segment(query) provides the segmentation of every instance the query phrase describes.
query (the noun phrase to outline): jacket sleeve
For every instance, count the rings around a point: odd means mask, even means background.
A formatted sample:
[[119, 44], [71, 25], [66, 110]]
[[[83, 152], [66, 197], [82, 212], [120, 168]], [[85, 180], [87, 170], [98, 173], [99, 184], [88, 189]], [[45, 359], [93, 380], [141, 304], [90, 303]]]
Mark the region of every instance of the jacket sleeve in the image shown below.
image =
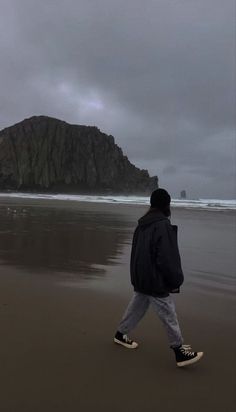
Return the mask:
[[169, 291], [179, 288], [182, 284], [184, 280], [183, 271], [182, 272], [181, 261], [178, 245], [177, 238], [177, 226], [173, 226], [167, 219], [163, 225], [161, 232], [161, 235], [157, 244], [157, 256], [156, 261], [158, 269], [162, 274], [163, 279]]

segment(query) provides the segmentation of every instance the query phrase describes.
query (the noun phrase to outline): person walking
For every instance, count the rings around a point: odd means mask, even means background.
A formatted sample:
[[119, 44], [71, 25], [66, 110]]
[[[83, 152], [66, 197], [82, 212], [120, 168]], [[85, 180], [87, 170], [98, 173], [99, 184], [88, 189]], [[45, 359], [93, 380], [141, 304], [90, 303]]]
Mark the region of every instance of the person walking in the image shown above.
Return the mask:
[[168, 337], [170, 348], [174, 351], [176, 362], [178, 367], [186, 366], [194, 363], [200, 360], [203, 356], [203, 352], [193, 352], [190, 345], [185, 345], [183, 339], [176, 313], [174, 301], [171, 294], [179, 292], [184, 280], [177, 240], [177, 226], [171, 224], [170, 219], [171, 214], [170, 207], [171, 198], [168, 192], [164, 189], [159, 188], [152, 193], [150, 199], [150, 208], [146, 214], [138, 220], [138, 225], [134, 232], [132, 245], [130, 266], [131, 282], [134, 288], [134, 294], [126, 310], [114, 336], [114, 342], [130, 349], [136, 349], [139, 344], [128, 337], [129, 332], [134, 329], [139, 322], [143, 317], [151, 304], [158, 315], [164, 326]]

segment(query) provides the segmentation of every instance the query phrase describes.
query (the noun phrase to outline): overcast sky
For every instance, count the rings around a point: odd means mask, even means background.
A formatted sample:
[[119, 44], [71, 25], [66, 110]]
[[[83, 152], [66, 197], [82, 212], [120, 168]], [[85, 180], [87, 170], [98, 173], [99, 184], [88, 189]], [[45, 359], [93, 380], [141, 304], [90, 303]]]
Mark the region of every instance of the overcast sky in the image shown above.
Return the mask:
[[235, 166], [236, 145], [235, 134], [235, 0], [33, 0], [0, 0], [0, 55], [1, 59], [0, 74], [0, 129], [34, 115], [48, 115], [76, 124], [97, 125], [104, 133], [112, 134], [132, 163], [141, 168], [147, 169], [151, 175], [159, 175], [160, 186], [167, 188], [175, 198], [182, 189], [186, 189], [188, 197], [235, 198], [236, 171]]

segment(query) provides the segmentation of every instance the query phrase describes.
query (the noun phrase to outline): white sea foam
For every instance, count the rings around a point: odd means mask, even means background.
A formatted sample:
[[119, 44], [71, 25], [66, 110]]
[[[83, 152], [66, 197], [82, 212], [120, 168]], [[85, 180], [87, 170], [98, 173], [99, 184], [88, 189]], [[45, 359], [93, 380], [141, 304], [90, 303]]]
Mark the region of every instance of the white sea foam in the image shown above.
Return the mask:
[[[56, 194], [26, 193], [17, 192], [13, 193], [0, 193], [0, 197], [20, 198], [35, 199], [56, 200], [73, 201], [86, 202], [105, 203], [126, 204], [149, 205], [149, 197], [135, 196], [120, 196], [110, 195], [106, 196], [96, 195], [83, 195], [61, 194]], [[196, 200], [184, 199], [172, 199], [171, 206], [174, 207], [186, 208], [190, 209], [192, 208], [212, 210], [236, 210], [236, 199], [231, 200], [213, 199], [200, 199]]]

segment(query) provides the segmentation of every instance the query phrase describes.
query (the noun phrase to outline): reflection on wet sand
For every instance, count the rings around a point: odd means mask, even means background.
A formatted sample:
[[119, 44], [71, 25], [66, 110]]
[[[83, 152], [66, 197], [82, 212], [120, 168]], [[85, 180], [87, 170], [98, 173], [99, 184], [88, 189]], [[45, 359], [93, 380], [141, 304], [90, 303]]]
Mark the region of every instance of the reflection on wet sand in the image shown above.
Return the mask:
[[70, 272], [86, 276], [101, 275], [105, 272], [102, 267], [111, 263], [115, 264], [122, 251], [123, 245], [130, 241], [131, 233], [130, 223], [125, 220], [122, 215], [98, 212], [88, 212], [81, 210], [34, 206], [10, 205], [0, 205], [0, 258], [4, 263], [20, 267], [31, 271]]

